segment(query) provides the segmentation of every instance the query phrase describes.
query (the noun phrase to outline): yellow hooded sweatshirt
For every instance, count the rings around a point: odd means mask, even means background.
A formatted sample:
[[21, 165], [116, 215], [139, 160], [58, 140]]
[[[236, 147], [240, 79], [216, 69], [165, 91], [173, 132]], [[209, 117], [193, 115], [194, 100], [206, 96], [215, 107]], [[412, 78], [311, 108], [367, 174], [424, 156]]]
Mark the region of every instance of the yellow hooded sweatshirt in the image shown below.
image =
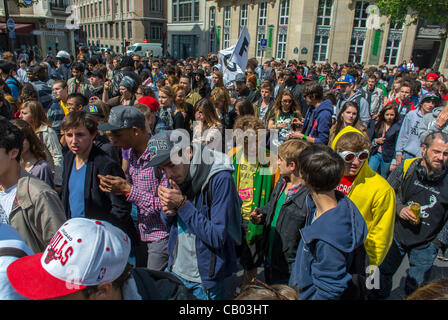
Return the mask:
[[[380, 175], [374, 172], [369, 166], [367, 161], [365, 161], [353, 183], [348, 196], [355, 204], [364, 218], [367, 225], [368, 234], [364, 244], [367, 253], [369, 257], [370, 265], [378, 266], [383, 262], [392, 243], [394, 230], [396, 207], [395, 209], [396, 199], [395, 192], [386, 180]], [[363, 134], [352, 126], [347, 126], [336, 135], [331, 146], [333, 150], [341, 136], [349, 132], [357, 132]]]

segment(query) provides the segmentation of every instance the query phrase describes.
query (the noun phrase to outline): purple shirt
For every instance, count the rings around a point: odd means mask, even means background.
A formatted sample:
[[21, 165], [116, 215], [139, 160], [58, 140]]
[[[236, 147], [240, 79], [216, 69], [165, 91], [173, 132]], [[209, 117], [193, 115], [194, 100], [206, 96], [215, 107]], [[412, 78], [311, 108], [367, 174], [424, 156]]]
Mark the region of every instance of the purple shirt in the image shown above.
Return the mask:
[[[168, 238], [170, 228], [164, 224], [160, 216], [162, 208], [160, 200], [157, 191], [159, 182], [155, 175], [153, 167], [143, 168], [150, 160], [150, 154], [147, 149], [138, 160], [135, 151], [131, 149], [129, 156], [129, 179], [131, 180], [132, 188], [127, 200], [135, 204], [138, 208], [138, 227], [140, 234], [141, 240], [145, 242], [150, 242], [162, 240]], [[165, 187], [169, 184], [165, 174], [164, 173], [159, 183]]]
[[29, 172], [32, 175], [40, 179], [45, 182], [49, 185], [54, 189], [55, 185], [54, 184], [54, 178], [53, 174], [49, 165], [45, 160], [41, 160], [33, 166]]

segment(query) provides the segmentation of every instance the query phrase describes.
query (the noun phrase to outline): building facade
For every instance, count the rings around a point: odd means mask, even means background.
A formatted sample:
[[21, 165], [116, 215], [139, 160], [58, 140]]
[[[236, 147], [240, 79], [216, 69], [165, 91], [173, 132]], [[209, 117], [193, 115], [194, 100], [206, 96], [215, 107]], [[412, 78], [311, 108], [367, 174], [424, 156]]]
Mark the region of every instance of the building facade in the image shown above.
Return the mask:
[[190, 57], [197, 57], [201, 55], [205, 55], [209, 52], [207, 45], [208, 42], [206, 26], [206, 19], [207, 13], [206, 9], [207, 1], [203, 0], [168, 0], [168, 24], [167, 33], [168, 51], [171, 56], [176, 59], [184, 59]]
[[79, 42], [83, 45], [109, 48], [115, 52], [124, 53], [132, 43], [161, 43], [166, 49], [166, 11], [167, 13], [166, 1], [161, 0], [72, 0], [77, 9], [80, 25], [80, 31]]
[[[74, 54], [75, 46], [75, 33], [72, 26], [67, 27], [67, 23], [72, 15], [70, 0], [51, 0], [49, 1], [40, 1], [28, 7], [18, 7], [14, 1], [8, 1], [8, 9], [10, 18], [14, 20], [15, 24], [15, 36], [13, 43], [15, 50], [25, 46], [37, 46], [40, 50], [41, 57], [45, 57], [50, 46], [53, 51], [64, 50]], [[5, 21], [5, 13], [4, 2], [0, 1], [0, 47], [6, 51], [8, 45]]]
[[[243, 26], [247, 26], [251, 39], [249, 55], [259, 60], [275, 58], [313, 61], [317, 63], [332, 62], [344, 63], [348, 61], [370, 65], [385, 64], [389, 66], [397, 65], [412, 58], [422, 66], [429, 67], [435, 61], [434, 51], [444, 44], [440, 37], [444, 30], [437, 26], [429, 26], [422, 24], [390, 24], [385, 16], [375, 16], [373, 1], [363, 0], [222, 0], [209, 0], [206, 6], [205, 28], [207, 32], [207, 52], [214, 52], [235, 44]], [[441, 48], [443, 55], [440, 67], [442, 73], [448, 66], [448, 48]], [[267, 45], [263, 48], [260, 39], [266, 39]], [[408, 15], [407, 22], [411, 21]]]

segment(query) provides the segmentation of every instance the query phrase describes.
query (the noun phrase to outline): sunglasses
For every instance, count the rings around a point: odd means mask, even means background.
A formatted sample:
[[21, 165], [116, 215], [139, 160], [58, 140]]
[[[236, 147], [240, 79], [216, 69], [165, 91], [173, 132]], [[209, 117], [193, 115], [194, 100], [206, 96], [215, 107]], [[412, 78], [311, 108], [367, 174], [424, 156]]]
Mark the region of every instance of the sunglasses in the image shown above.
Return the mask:
[[360, 161], [364, 161], [368, 159], [370, 155], [369, 151], [366, 149], [362, 151], [357, 153], [351, 151], [347, 151], [339, 152], [338, 153], [346, 163], [349, 163], [355, 160], [356, 156]]

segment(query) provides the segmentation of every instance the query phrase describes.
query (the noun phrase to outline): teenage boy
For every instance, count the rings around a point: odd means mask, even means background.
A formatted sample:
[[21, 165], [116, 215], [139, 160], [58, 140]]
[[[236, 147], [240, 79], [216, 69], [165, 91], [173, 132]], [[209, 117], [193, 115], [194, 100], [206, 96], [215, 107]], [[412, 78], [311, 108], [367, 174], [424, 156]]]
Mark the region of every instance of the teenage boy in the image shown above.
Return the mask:
[[337, 115], [339, 113], [346, 101], [353, 101], [357, 103], [360, 111], [359, 114], [360, 120], [366, 128], [371, 119], [370, 114], [370, 107], [367, 100], [363, 97], [363, 93], [358, 89], [356, 89], [356, 82], [355, 78], [351, 75], [342, 75], [336, 83], [340, 88], [340, 94], [336, 104]]
[[[291, 133], [288, 138], [296, 138], [304, 140], [311, 143], [324, 144], [328, 144], [330, 129], [332, 125], [333, 106], [330, 100], [324, 100], [323, 95], [323, 86], [316, 81], [308, 82], [302, 87], [302, 93], [309, 107], [305, 118], [301, 132], [297, 131]], [[301, 122], [297, 120], [293, 120], [292, 124], [301, 125]]]
[[72, 93], [68, 95], [66, 104], [69, 112], [76, 111], [81, 111], [86, 104], [87, 106], [88, 100], [83, 94], [79, 93]]
[[306, 199], [307, 217], [304, 228], [300, 229], [301, 239], [297, 251], [296, 259], [292, 269], [289, 285], [299, 288], [301, 300], [337, 300], [343, 298], [349, 287], [352, 277], [349, 272], [355, 255], [354, 251], [362, 246], [367, 234], [366, 224], [361, 214], [353, 202], [336, 189], [344, 173], [345, 166], [341, 156], [327, 146], [314, 144], [305, 149], [299, 156], [298, 165], [299, 174], [305, 186], [309, 188], [310, 192]]
[[242, 237], [244, 240], [241, 245], [237, 247], [237, 252], [241, 264], [244, 270], [242, 284], [238, 286], [236, 294], [238, 294], [240, 289], [249, 284], [252, 279], [256, 276], [257, 267], [259, 263], [259, 249], [262, 232], [262, 227], [255, 227], [250, 222], [250, 213], [257, 207], [263, 206], [268, 202], [274, 181], [274, 168], [268, 163], [262, 165], [260, 160], [264, 155], [269, 156], [268, 151], [260, 148], [263, 140], [261, 133], [264, 128], [262, 121], [255, 116], [247, 115], [239, 118], [234, 125], [234, 129], [237, 133], [237, 144], [242, 143], [238, 141], [240, 137], [244, 139], [242, 146], [233, 148], [229, 154], [232, 158], [234, 167], [233, 178], [238, 192], [242, 201], [241, 213], [242, 215]]
[[129, 149], [129, 182], [120, 175], [100, 175], [101, 190], [126, 197], [127, 201], [136, 205], [138, 209], [138, 226], [141, 241], [146, 243], [148, 255], [147, 262], [147, 268], [155, 270], [164, 270], [168, 263], [168, 246], [169, 228], [163, 222], [160, 215], [162, 207], [157, 191], [159, 185], [167, 186], [166, 176], [158, 170], [147, 166], [152, 157], [147, 147], [150, 135], [146, 128], [145, 115], [133, 106], [119, 106], [112, 108], [107, 123], [101, 124], [98, 128], [107, 134], [112, 144], [117, 147], [124, 149]]
[[279, 147], [277, 163], [281, 177], [271, 194], [269, 201], [266, 205], [253, 210], [250, 217], [253, 224], [263, 224], [262, 252], [265, 259], [264, 268], [265, 282], [269, 284], [287, 284], [289, 280], [293, 262], [295, 261], [298, 244], [301, 238], [299, 230], [305, 226], [306, 215], [305, 200], [310, 191], [303, 185], [298, 170], [298, 158], [300, 154], [309, 144], [301, 140], [294, 139], [285, 142]]
[[391, 167], [391, 171], [405, 160], [417, 157], [421, 151], [421, 141], [419, 139], [419, 128], [426, 114], [431, 114], [434, 109], [439, 107], [440, 103], [440, 97], [437, 93], [428, 92], [422, 97], [417, 109], [409, 111], [404, 118], [397, 140], [395, 152], [396, 156], [395, 158], [396, 164]]
[[401, 117], [404, 117], [409, 111], [417, 109], [416, 108], [411, 100], [411, 96], [412, 88], [409, 82], [405, 81], [401, 82], [399, 91], [397, 97], [386, 105], [393, 104], [396, 106]]
[[67, 107], [68, 89], [66, 82], [63, 80], [57, 80], [53, 83], [52, 92], [56, 99], [57, 100], [53, 102], [48, 111], [47, 114], [48, 119], [52, 121], [52, 127], [60, 138], [60, 128], [62, 121], [69, 111]]
[[367, 224], [368, 234], [364, 244], [369, 260], [369, 265], [379, 266], [384, 259], [392, 243], [395, 217], [395, 192], [383, 177], [372, 170], [368, 165], [368, 161], [370, 154], [371, 143], [368, 137], [355, 128], [348, 126], [342, 130], [335, 138], [332, 144], [332, 149], [342, 156], [345, 163], [345, 171], [337, 189], [347, 195], [349, 199], [353, 201], [363, 216]]
[[105, 220], [117, 226], [129, 235], [134, 245], [138, 243], [138, 236], [131, 217], [131, 204], [127, 202], [124, 196], [104, 192], [99, 188], [100, 182], [98, 175], [104, 176], [109, 175], [124, 177], [124, 174], [119, 164], [114, 161], [98, 147], [94, 143], [97, 133], [97, 123], [91, 115], [83, 111], [73, 111], [66, 116], [62, 123], [61, 128], [64, 132], [65, 139], [68, 147], [71, 152], [67, 152], [64, 158], [64, 166], [62, 200], [68, 219], [78, 217]]
[[47, 184], [41, 180], [29, 174], [20, 167], [20, 158], [24, 138], [23, 134], [17, 127], [5, 120], [0, 120], [0, 222], [8, 224], [15, 228], [20, 234], [28, 246], [35, 252], [40, 252], [44, 250], [46, 246], [50, 241], [53, 235], [66, 219], [64, 215], [64, 209], [62, 205], [58, 193]]

